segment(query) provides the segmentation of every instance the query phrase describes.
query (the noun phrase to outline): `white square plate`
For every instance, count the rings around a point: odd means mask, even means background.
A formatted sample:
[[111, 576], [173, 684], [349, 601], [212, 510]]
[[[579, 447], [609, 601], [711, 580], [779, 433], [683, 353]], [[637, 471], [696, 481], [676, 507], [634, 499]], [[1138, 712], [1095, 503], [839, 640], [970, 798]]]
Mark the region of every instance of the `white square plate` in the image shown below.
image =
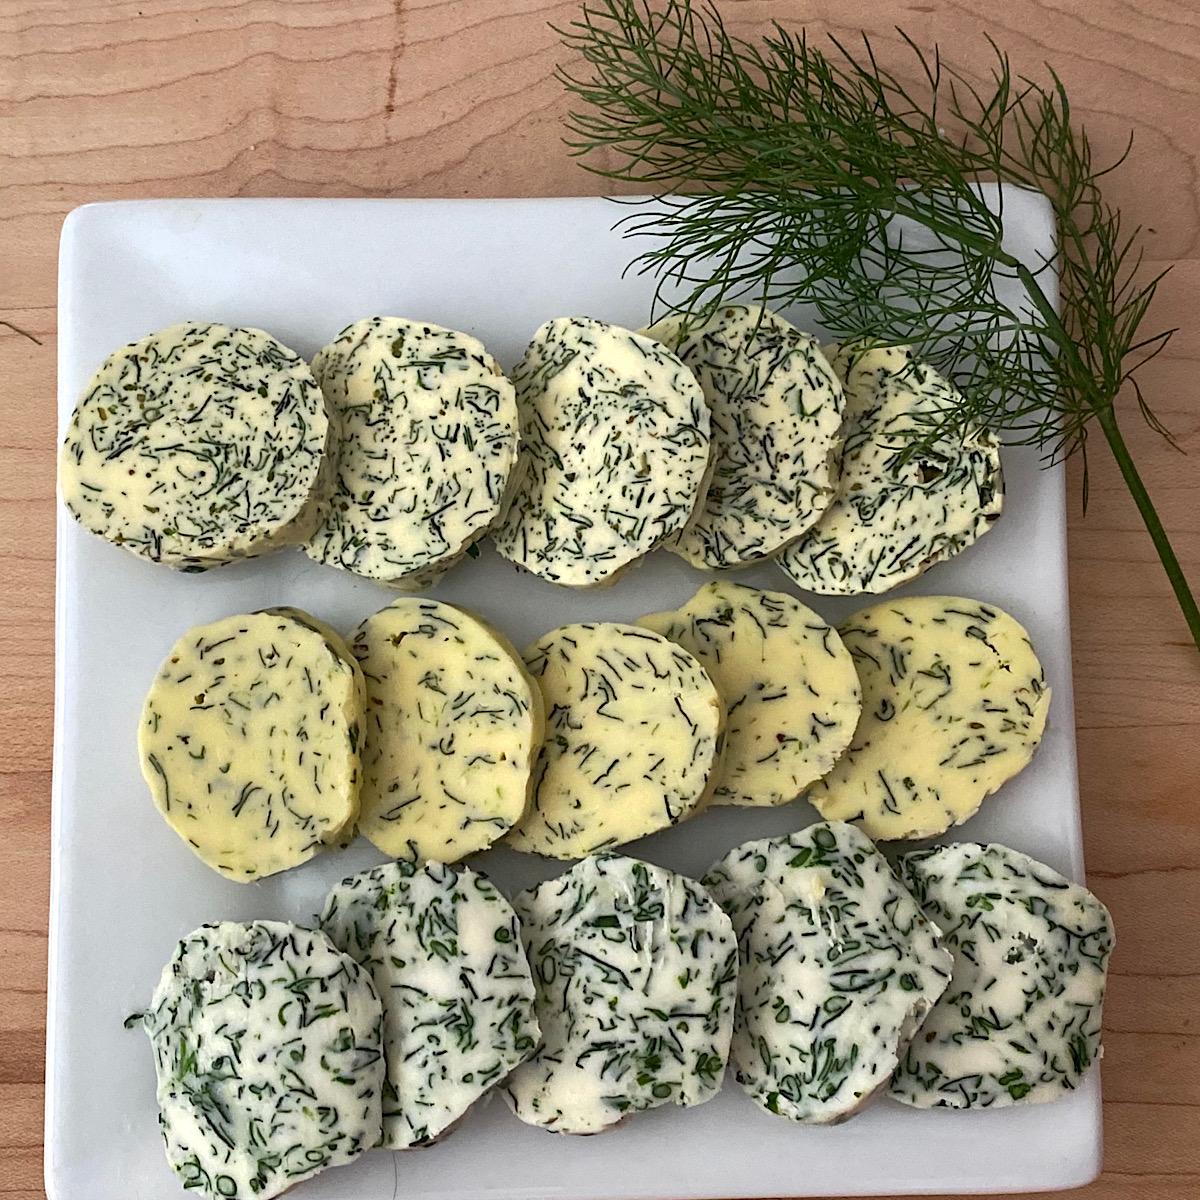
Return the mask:
[[[256, 917], [310, 922], [332, 882], [381, 858], [365, 841], [253, 886], [229, 883], [194, 859], [154, 810], [139, 774], [134, 736], [144, 692], [172, 641], [192, 624], [276, 604], [299, 605], [347, 630], [393, 596], [385, 589], [314, 564], [296, 550], [200, 575], [181, 575], [137, 559], [85, 533], [61, 510], [58, 522], [57, 660], [46, 1160], [51, 1200], [157, 1200], [183, 1194], [164, 1161], [156, 1125], [152, 1058], [141, 1032], [122, 1029], [122, 1018], [145, 1005], [175, 942], [202, 921]], [[90, 373], [110, 349], [182, 319], [205, 319], [265, 328], [307, 357], [355, 318], [378, 313], [419, 317], [479, 335], [503, 364], [516, 362], [533, 330], [552, 315], [588, 314], [636, 327], [647, 320], [649, 281], [620, 274], [631, 250], [610, 227], [621, 210], [599, 199], [475, 201], [169, 201], [99, 205], [73, 212], [64, 228], [60, 269], [59, 416], [63, 426]], [[1094, 1176], [1100, 1159], [1099, 1083], [1094, 1074], [1078, 1092], [1050, 1107], [971, 1113], [913, 1111], [883, 1100], [846, 1125], [830, 1129], [801, 1128], [761, 1112], [733, 1083], [703, 1108], [653, 1110], [598, 1138], [557, 1137], [520, 1124], [497, 1097], [478, 1107], [449, 1139], [427, 1151], [375, 1152], [298, 1188], [305, 1199], [563, 1200], [1002, 1191], [1075, 1186]], [[1034, 763], [954, 836], [1006, 842], [1078, 878], [1082, 872], [1069, 647], [1063, 472], [1039, 470], [1035, 453], [1007, 450], [1008, 501], [1005, 517], [981, 543], [906, 590], [980, 597], [1010, 610], [1029, 628], [1053, 687], [1050, 727]], [[434, 594], [479, 610], [520, 644], [567, 620], [631, 618], [685, 601], [704, 577], [664, 552], [607, 590], [573, 593], [520, 574], [489, 551], [454, 570]], [[804, 827], [815, 815], [802, 803], [775, 810], [718, 809], [637, 845], [631, 852], [695, 876], [740, 840]], [[1012, 192], [1006, 198], [1007, 239], [1031, 263], [1051, 247], [1052, 225], [1043, 198]], [[493, 851], [480, 864], [509, 894], [561, 869], [509, 851]], [[792, 588], [779, 570], [765, 566], [738, 577], [762, 587]], [[829, 619], [840, 620], [856, 602], [804, 597]]]

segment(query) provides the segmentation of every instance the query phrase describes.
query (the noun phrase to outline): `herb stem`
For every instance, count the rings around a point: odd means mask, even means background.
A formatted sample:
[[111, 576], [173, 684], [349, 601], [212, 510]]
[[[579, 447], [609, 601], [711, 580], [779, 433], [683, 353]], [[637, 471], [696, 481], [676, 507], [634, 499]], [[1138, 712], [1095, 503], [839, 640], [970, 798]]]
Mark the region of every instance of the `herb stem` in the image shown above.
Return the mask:
[[[1098, 395], [1093, 392], [1088, 400], [1162, 563], [1194, 642], [1200, 650], [1200, 609], [1166, 531], [1132, 457], [1117, 420], [1113, 397]], [[1057, 342], [1059, 350], [1078, 371], [1081, 381], [1088, 379], [1090, 374], [1053, 304], [1042, 289], [1031, 271], [1022, 264], [1015, 268], [1032, 304], [1036, 307]]]
[[1096, 417], [1112, 453], [1161, 561], [1196, 646], [1200, 650], [1200, 609], [1152, 500], [1142, 480], [1119, 427], [1113, 406], [1109, 404], [1097, 408]]
[[[1027, 266], [1018, 262], [1015, 267], [1017, 277], [1023, 285], [1030, 300], [1044, 321], [1061, 354], [1067, 358], [1082, 380], [1089, 380], [1091, 375], [1070, 334], [1064, 325], [1055, 306], [1040, 285], [1034, 274]], [[1097, 404], [1094, 398], [1089, 398], [1090, 406], [1098, 412], [1103, 407], [1111, 408], [1111, 398], [1104, 404]]]

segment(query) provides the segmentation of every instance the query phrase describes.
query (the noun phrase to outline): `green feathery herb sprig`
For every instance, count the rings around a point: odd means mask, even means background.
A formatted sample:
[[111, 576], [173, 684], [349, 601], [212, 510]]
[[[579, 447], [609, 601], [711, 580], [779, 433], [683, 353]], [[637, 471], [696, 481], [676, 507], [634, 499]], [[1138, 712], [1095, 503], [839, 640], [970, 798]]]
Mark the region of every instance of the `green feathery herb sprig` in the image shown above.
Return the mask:
[[[1099, 181], [1117, 165], [1097, 167], [1086, 132], [1074, 126], [1067, 92], [1051, 70], [1048, 86], [1017, 75], [997, 47], [989, 84], [981, 88], [900, 33], [914, 61], [916, 85], [880, 65], [866, 36], [857, 55], [835, 38], [828, 54], [778, 26], [759, 46], [731, 35], [713, 7], [699, 12], [686, 0], [651, 7], [638, 0], [590, 0], [562, 36], [589, 69], [560, 69], [560, 79], [583, 105], [569, 114], [570, 146], [596, 173], [663, 192], [682, 186], [692, 193], [664, 196], [625, 219], [626, 233], [652, 239], [633, 265], [658, 277], [657, 305], [700, 318], [724, 300], [743, 297], [776, 307], [811, 304], [831, 336], [910, 346], [957, 383], [963, 403], [937, 413], [913, 435], [920, 443], [985, 425], [1017, 443], [1037, 445], [1052, 463], [1084, 448], [1093, 421], [1100, 427], [1147, 526], [1198, 648], [1200, 611], [1120, 431], [1114, 402], [1128, 388], [1152, 429], [1170, 438], [1142, 395], [1136, 373], [1167, 344], [1173, 330], [1144, 335], [1141, 326], [1162, 275], [1142, 279], [1139, 235], [1103, 197]], [[995, 182], [1044, 192], [1058, 221], [1059, 241], [1054, 258], [1033, 270], [1004, 243], [1003, 196]]]

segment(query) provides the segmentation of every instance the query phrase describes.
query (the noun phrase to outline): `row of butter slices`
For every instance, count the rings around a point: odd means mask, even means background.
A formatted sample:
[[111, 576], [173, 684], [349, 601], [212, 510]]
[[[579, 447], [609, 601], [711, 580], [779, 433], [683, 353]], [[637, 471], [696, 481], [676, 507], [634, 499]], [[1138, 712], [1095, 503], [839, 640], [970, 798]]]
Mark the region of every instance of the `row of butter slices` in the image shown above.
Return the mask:
[[902, 349], [840, 350], [827, 359], [812, 337], [763, 309], [731, 305], [696, 329], [671, 319], [638, 333], [589, 318], [557, 318], [539, 328], [510, 381], [477, 338], [427, 323], [378, 316], [354, 323], [317, 354], [310, 370], [299, 356], [259, 330], [196, 323], [170, 327], [112, 353], [92, 379], [74, 412], [60, 459], [61, 492], [69, 509], [88, 529], [144, 557], [194, 572], [298, 542], [316, 560], [413, 592], [427, 588], [489, 531], [501, 555], [547, 580], [576, 588], [604, 584], [661, 545], [703, 570], [733, 569], [773, 557], [802, 588], [825, 594], [887, 591], [974, 542], [1000, 513], [1003, 492], [998, 446], [990, 436], [973, 429], [903, 452], [908, 440], [955, 400], [953, 387]]
[[623, 845], [694, 816], [710, 804], [779, 806], [805, 795], [825, 817], [857, 822], [873, 839], [930, 838], [969, 818], [987, 797], [1029, 762], [1042, 736], [1050, 695], [1022, 626], [992, 605], [955, 597], [909, 597], [864, 609], [835, 630], [793, 597], [722, 581], [707, 584], [680, 610], [643, 617], [637, 624], [574, 624], [550, 631], [520, 655], [501, 634], [464, 609], [430, 599], [402, 598], [363, 621], [348, 642], [318, 620], [291, 608], [272, 609], [193, 628], [173, 646], [145, 700], [139, 740], [143, 774], [162, 815], [203, 861], [234, 881], [247, 882], [290, 868], [360, 832], [390, 856], [457, 861], [503, 838], [516, 849], [568, 860]]
[[428, 586], [490, 528], [506, 507], [517, 459], [518, 421], [513, 385], [477, 339], [432, 324], [373, 317], [351, 325], [316, 355], [311, 369], [297, 354], [262, 331], [201, 322], [172, 326], [113, 352], [94, 374], [74, 411], [60, 455], [60, 485], [66, 506], [86, 528], [143, 557], [187, 571], [199, 571], [296, 543], [316, 560], [415, 590]]
[[169, 1161], [186, 1187], [208, 1195], [261, 1200], [377, 1145], [397, 1150], [431, 1143], [446, 1134], [476, 1100], [498, 1085], [521, 1121], [561, 1133], [596, 1133], [650, 1107], [703, 1104], [719, 1090], [730, 1058], [738, 1081], [765, 1110], [807, 1124], [847, 1120], [883, 1090], [914, 1107], [987, 1108], [1052, 1100], [1075, 1088], [1099, 1053], [1105, 973], [1113, 938], [1108, 912], [1089, 892], [1015, 850], [967, 843], [907, 854], [895, 873], [861, 831], [834, 821], [733, 849], [700, 882], [615, 853], [595, 856], [508, 903], [488, 880], [464, 867], [397, 862], [345, 879], [329, 893], [318, 932], [273, 922], [206, 924], [180, 943], [142, 1020], [155, 1052], [162, 1131]]

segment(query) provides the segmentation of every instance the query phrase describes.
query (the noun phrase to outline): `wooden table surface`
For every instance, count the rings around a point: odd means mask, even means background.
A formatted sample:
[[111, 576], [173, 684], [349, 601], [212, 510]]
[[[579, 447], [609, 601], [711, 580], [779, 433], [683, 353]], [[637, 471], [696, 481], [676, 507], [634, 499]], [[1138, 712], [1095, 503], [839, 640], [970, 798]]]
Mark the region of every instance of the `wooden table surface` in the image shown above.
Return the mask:
[[[559, 142], [564, 96], [550, 75], [560, 51], [547, 22], [569, 19], [575, 5], [510, 0], [0, 0], [0, 679], [0, 1196], [29, 1200], [43, 1194], [41, 1141], [53, 667], [54, 443], [57, 239], [66, 212], [89, 200], [171, 196], [485, 196], [589, 194], [603, 188], [566, 156]], [[1133, 505], [1097, 439], [1086, 520], [1073, 503], [1070, 537], [1073, 641], [1087, 859], [1092, 886], [1112, 910], [1119, 933], [1106, 1014], [1105, 1173], [1085, 1194], [1092, 1200], [1183, 1200], [1200, 1194], [1200, 666]], [[964, 67], [984, 61], [986, 30], [1028, 70], [1052, 60], [1104, 156], [1135, 130], [1134, 162], [1111, 182], [1111, 196], [1147, 228], [1151, 267], [1174, 263], [1157, 309], [1157, 324], [1185, 327], [1144, 378], [1146, 391], [1191, 458], [1175, 453], [1128, 416], [1129, 439], [1181, 557], [1200, 587], [1200, 6], [1192, 0], [786, 0], [727, 3], [722, 10], [741, 33], [754, 34], [770, 16], [811, 31], [868, 29], [893, 51], [895, 24]]]

